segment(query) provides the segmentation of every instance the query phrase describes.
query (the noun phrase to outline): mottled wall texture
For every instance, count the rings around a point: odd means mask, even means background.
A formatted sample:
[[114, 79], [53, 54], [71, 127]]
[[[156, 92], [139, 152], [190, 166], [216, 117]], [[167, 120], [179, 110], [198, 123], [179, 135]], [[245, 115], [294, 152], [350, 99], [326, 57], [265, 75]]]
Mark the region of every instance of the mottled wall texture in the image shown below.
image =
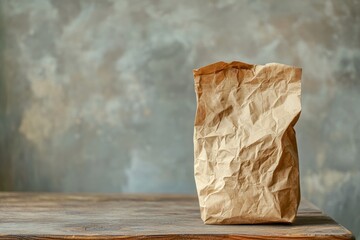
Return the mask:
[[341, 223], [351, 229], [359, 237], [360, 219], [360, 1], [320, 1], [316, 0], [290, 1], [218, 1], [194, 0], [63, 1], [39, 1], [1, 0], [0, 8], [0, 190], [11, 191], [85, 191], [108, 192], [172, 192], [195, 193], [193, 173], [193, 122], [196, 102], [193, 87], [192, 69], [220, 60], [239, 60], [251, 63], [279, 62], [303, 67], [303, 110], [297, 129], [301, 166], [302, 195], [314, 202]]

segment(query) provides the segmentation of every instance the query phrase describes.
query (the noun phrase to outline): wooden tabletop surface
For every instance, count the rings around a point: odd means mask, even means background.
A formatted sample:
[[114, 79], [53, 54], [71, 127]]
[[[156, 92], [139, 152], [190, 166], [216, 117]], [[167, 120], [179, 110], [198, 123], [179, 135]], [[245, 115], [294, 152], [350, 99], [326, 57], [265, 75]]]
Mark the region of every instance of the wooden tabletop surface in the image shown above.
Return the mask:
[[302, 201], [295, 223], [291, 225], [282, 224], [254, 225], [204, 225], [201, 219], [198, 204], [196, 197], [180, 195], [158, 195], [82, 194], [0, 193], [0, 239], [145, 239], [149, 238], [168, 239], [220, 239], [224, 238], [239, 239], [354, 239], [349, 231], [324, 214], [307, 201]]

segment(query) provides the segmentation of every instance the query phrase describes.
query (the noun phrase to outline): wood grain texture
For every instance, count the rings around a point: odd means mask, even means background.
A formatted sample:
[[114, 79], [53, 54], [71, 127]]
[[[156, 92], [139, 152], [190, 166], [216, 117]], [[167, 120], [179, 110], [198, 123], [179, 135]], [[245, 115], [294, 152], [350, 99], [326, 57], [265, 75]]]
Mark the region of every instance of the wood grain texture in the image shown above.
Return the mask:
[[200, 214], [197, 200], [194, 196], [174, 195], [123, 195], [109, 194], [105, 195], [93, 194], [5, 193], [0, 193], [0, 239], [118, 239], [146, 239], [150, 238], [161, 239], [289, 239], [354, 239], [349, 231], [321, 212], [313, 205], [306, 201], [302, 201], [296, 220], [294, 224], [244, 225], [204, 225], [200, 218]]

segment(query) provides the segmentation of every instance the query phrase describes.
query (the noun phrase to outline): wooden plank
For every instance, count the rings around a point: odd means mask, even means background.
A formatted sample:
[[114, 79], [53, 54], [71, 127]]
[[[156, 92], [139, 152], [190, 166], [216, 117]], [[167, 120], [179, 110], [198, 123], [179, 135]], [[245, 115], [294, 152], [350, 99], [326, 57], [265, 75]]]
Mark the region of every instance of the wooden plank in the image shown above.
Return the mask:
[[354, 239], [349, 231], [324, 214], [307, 201], [302, 201], [295, 224], [241, 225], [204, 225], [200, 218], [197, 198], [192, 196], [176, 195], [130, 195], [108, 194], [104, 195], [94, 194], [7, 193], [0, 193], [0, 239], [145, 239], [149, 238], [166, 239], [221, 239], [225, 238], [232, 239]]

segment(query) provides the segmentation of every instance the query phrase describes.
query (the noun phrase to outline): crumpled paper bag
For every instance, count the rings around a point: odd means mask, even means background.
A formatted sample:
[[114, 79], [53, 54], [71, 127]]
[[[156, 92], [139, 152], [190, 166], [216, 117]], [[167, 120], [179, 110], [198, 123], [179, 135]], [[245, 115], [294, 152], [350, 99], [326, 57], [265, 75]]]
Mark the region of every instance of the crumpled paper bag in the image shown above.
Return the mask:
[[195, 91], [197, 96], [197, 108], [194, 127], [194, 167], [196, 184], [202, 220], [207, 224], [241, 224], [283, 222], [293, 222], [300, 202], [300, 192], [298, 154], [294, 126], [298, 119], [301, 111], [300, 95], [301, 91], [301, 69], [295, 67], [274, 63], [263, 65], [255, 65], [239, 62], [218, 62], [213, 64], [194, 70]]

